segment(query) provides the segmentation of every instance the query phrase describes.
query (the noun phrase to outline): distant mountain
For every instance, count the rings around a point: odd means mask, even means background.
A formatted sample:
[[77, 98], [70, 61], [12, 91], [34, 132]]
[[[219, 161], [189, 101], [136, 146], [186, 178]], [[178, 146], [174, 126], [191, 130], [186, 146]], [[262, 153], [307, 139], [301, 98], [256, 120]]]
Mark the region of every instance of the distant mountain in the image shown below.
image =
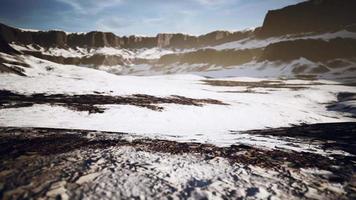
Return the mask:
[[[178, 33], [173, 34], [161, 33], [154, 37], [128, 36], [118, 36], [112, 33], [96, 31], [85, 33], [68, 33], [61, 31], [36, 31], [24, 30], [0, 24], [0, 53], [24, 56], [28, 55], [60, 64], [90, 67], [107, 71], [117, 74], [146, 74], [185, 73], [197, 71], [209, 71], [230, 68], [237, 68], [254, 63], [258, 63], [254, 66], [265, 66], [260, 63], [271, 62], [275, 65], [281, 66], [292, 63], [290, 72], [299, 73], [310, 71], [318, 73], [323, 72], [333, 73], [336, 68], [339, 74], [345, 71], [356, 71], [356, 33], [356, 0], [311, 0], [277, 10], [269, 11], [266, 16], [262, 27], [251, 30], [233, 32], [223, 31], [215, 31], [204, 35], [194, 36]], [[4, 59], [0, 59], [4, 72], [14, 71], [6, 67]], [[323, 70], [299, 70], [302, 69], [310, 69], [322, 66]], [[345, 70], [340, 70], [341, 65]]]
[[129, 48], [150, 48], [155, 47], [178, 48], [193, 48], [219, 44], [245, 38], [251, 35], [254, 31], [240, 31], [236, 32], [220, 31], [216, 31], [200, 36], [193, 36], [179, 33], [175, 34], [169, 34], [163, 33], [159, 34], [155, 37], [127, 36], [121, 37], [109, 32], [103, 32], [95, 31], [87, 33], [70, 33], [68, 34], [62, 31], [28, 31], [10, 27], [4, 24], [0, 24], [0, 37], [5, 41], [9, 43], [13, 43], [24, 45], [35, 44], [47, 48], [51, 47], [70, 48], [80, 47], [85, 48], [112, 47]]

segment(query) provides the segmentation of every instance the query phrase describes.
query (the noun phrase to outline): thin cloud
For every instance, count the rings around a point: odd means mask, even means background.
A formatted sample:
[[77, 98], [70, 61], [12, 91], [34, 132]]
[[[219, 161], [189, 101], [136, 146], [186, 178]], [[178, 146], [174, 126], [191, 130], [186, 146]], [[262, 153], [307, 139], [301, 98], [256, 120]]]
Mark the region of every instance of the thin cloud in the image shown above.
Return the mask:
[[95, 0], [55, 0], [58, 2], [66, 4], [70, 6], [75, 10], [82, 14], [95, 14], [105, 9], [106, 8], [120, 4], [124, 0], [103, 0], [99, 1]]
[[96, 23], [96, 28], [99, 30], [104, 31], [115, 32], [119, 32], [124, 28], [126, 28], [135, 24], [135, 21], [129, 19], [117, 17], [106, 17], [99, 19]]
[[224, 5], [234, 2], [233, 0], [193, 0], [195, 1], [202, 5], [207, 6], [217, 6]]

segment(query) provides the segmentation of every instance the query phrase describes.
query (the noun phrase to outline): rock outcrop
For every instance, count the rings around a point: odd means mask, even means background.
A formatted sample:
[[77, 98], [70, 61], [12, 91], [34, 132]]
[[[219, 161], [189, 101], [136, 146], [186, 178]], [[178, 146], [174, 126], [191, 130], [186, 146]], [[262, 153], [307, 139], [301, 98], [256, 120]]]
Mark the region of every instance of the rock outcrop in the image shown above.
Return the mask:
[[0, 52], [4, 52], [8, 54], [18, 54], [21, 52], [19, 52], [14, 49], [0, 36]]
[[276, 60], [289, 61], [303, 57], [309, 60], [317, 62], [320, 61], [325, 61], [340, 58], [356, 58], [356, 40], [352, 39], [345, 39], [337, 38], [329, 41], [307, 39], [309, 40], [301, 40], [287, 41], [275, 43], [267, 46], [264, 50], [260, 60], [265, 60], [274, 61]]
[[175, 63], [184, 64], [184, 63], [191, 64], [199, 64], [216, 65], [225, 66], [238, 65], [246, 63], [251, 61], [258, 57], [261, 54], [262, 50], [260, 49], [232, 50], [234, 49], [219, 51], [212, 49], [203, 49], [197, 51], [179, 54], [170, 54], [162, 56], [159, 60], [158, 63], [163, 65], [167, 65]]
[[53, 46], [60, 47], [65, 47], [67, 40], [66, 33], [62, 31], [50, 31], [46, 32], [38, 31], [40, 32], [22, 31], [22, 30], [10, 27], [3, 24], [0, 24], [0, 35], [5, 42], [10, 43], [14, 42], [20, 44], [24, 45], [35, 44], [45, 47], [49, 47]]
[[312, 0], [300, 3], [296, 5], [289, 6], [281, 9], [269, 11], [266, 16], [262, 27], [258, 35], [258, 36], [263, 38], [288, 34], [294, 34], [314, 32], [323, 32], [344, 29], [350, 25], [356, 24], [356, 11], [355, 13], [356, 4], [356, 0]]
[[197, 36], [193, 36], [179, 33], [173, 34], [157, 34], [157, 46], [163, 48], [193, 48], [211, 46], [220, 44], [245, 38], [251, 37], [255, 34], [253, 30], [249, 30], [247, 31], [239, 31], [235, 32], [223, 31], [216, 31], [203, 35]]

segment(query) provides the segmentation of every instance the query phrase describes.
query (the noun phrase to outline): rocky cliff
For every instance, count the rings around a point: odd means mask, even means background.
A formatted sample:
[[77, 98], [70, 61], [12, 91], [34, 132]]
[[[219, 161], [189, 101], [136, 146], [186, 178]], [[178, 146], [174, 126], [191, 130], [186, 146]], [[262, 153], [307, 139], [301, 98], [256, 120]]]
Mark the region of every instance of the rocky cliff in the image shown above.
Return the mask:
[[57, 47], [61, 48], [72, 47], [95, 48], [100, 47], [121, 47], [126, 48], [145, 47], [143, 46], [151, 47], [155, 45], [155, 41], [149, 37], [138, 37], [134, 36], [126, 37], [119, 37], [112, 33], [95, 31], [87, 33], [80, 34], [76, 33], [72, 33], [68, 34], [62, 31], [40, 31], [36, 32], [30, 31], [24, 31], [19, 29], [13, 28], [3, 24], [0, 24], [0, 36], [8, 43], [14, 42], [21, 45], [35, 44], [46, 48], [51, 47]]
[[[312, 62], [333, 63], [329, 66], [339, 66], [340, 64], [333, 61], [340, 59], [343, 65], [349, 65], [356, 62], [356, 12], [352, 12], [356, 5], [356, 0], [311, 0], [305, 2], [268, 12], [262, 27], [251, 30], [234, 32], [224, 31], [216, 31], [203, 35], [195, 36], [179, 33], [161, 33], [154, 37], [124, 36], [118, 36], [112, 33], [95, 31], [84, 33], [68, 33], [61, 31], [27, 31], [0, 24], [0, 51], [9, 54], [18, 54], [31, 55], [38, 58], [62, 64], [81, 65], [96, 67], [128, 68], [142, 64], [161, 67], [172, 65], [187, 64], [200, 64], [216, 66], [237, 66], [252, 62], [282, 61], [286, 63], [303, 58]], [[15, 69], [4, 65], [0, 71], [10, 71]], [[102, 47], [114, 47], [112, 48], [100, 48]]]
[[159, 34], [155, 37], [126, 36], [120, 37], [112, 33], [95, 31], [87, 33], [77, 34], [79, 33], [70, 33], [68, 34], [62, 31], [40, 31], [36, 32], [32, 31], [25, 31], [8, 26], [4, 24], [0, 24], [0, 36], [2, 40], [8, 43], [12, 43], [13, 42], [22, 45], [35, 44], [45, 48], [54, 47], [64, 48], [71, 47], [93, 48], [102, 47], [140, 48], [150, 48], [154, 47], [169, 48], [193, 48], [214, 45], [243, 38], [251, 36], [253, 31], [234, 32], [222, 31], [217, 31], [199, 36], [193, 36], [179, 33], [171, 34]]
[[216, 45], [241, 39], [251, 37], [255, 34], [253, 30], [249, 30], [247, 31], [239, 31], [235, 32], [223, 31], [216, 31], [203, 35], [197, 36], [193, 36], [177, 33], [179, 34], [157, 34], [157, 46], [162, 48], [166, 47], [181, 48], [193, 48], [211, 46]]
[[309, 1], [303, 2], [296, 5], [289, 6], [281, 9], [269, 11], [266, 16], [258, 36], [263, 38], [288, 34], [294, 34], [314, 32], [324, 32], [348, 28], [348, 26], [356, 24], [356, 0], [311, 0]]
[[96, 31], [81, 34], [75, 33], [66, 33], [62, 31], [26, 31], [8, 26], [0, 23], [0, 37], [3, 42], [10, 43], [14, 42], [21, 45], [35, 44], [46, 48], [53, 47], [65, 48], [70, 47], [94, 48], [101, 47], [140, 48], [150, 48], [154, 47], [167, 48], [196, 48], [216, 45], [224, 43], [257, 36], [260, 38], [264, 38], [289, 34], [293, 34], [327, 32], [343, 29], [356, 32], [356, 12], [354, 11], [356, 4], [356, 0], [311, 0], [283, 8], [282, 9], [269, 11], [266, 16], [262, 27], [255, 30], [233, 32], [223, 31], [216, 31], [203, 35], [195, 36], [178, 33], [170, 34], [163, 33], [153, 37], [127, 36], [118, 36], [112, 33]]

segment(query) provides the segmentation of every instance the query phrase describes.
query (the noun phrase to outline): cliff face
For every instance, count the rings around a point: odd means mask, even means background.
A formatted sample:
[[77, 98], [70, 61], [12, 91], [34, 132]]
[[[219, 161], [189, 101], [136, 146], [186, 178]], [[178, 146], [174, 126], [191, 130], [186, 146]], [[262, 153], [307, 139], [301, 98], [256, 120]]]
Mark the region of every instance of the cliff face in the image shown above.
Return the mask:
[[223, 31], [216, 31], [203, 35], [197, 36], [193, 36], [182, 34], [157, 34], [157, 46], [162, 48], [166, 47], [181, 48], [191, 48], [211, 46], [246, 38], [254, 35], [254, 31], [250, 30], [250, 31], [233, 32]]
[[15, 42], [19, 44], [23, 44], [26, 45], [31, 44], [35, 44], [46, 47], [52, 46], [63, 47], [66, 45], [67, 41], [67, 37], [65, 33], [66, 32], [59, 31], [37, 32], [27, 32], [17, 29], [1, 24], [0, 25], [0, 34], [3, 40], [8, 43]]
[[290, 6], [277, 10], [269, 11], [266, 16], [258, 36], [265, 38], [265, 37], [278, 36], [288, 34], [293, 34], [313, 32], [318, 32], [331, 31], [344, 28], [349, 25], [356, 24], [356, 0], [311, 0], [299, 4]]
[[10, 43], [14, 42], [21, 45], [36, 44], [45, 48], [52, 47], [64, 48], [69, 47], [95, 48], [100, 47], [142, 48], [150, 48], [154, 47], [167, 48], [194, 48], [211, 46], [255, 36], [262, 38], [292, 34], [332, 31], [336, 30], [345, 29], [351, 31], [356, 31], [356, 0], [311, 0], [277, 10], [269, 11], [266, 16], [262, 27], [252, 31], [235, 32], [219, 31], [215, 31], [204, 35], [194, 36], [179, 33], [175, 34], [158, 34], [156, 37], [118, 36], [112, 33], [95, 31], [83, 34], [72, 33], [68, 34], [62, 31], [41, 31], [37, 32], [23, 31], [0, 23], [0, 36], [4, 42]]
[[0, 24], [0, 35], [5, 42], [10, 43], [14, 42], [22, 45], [35, 44], [46, 48], [51, 47], [57, 47], [61, 48], [72, 47], [92, 48], [103, 47], [141, 48], [150, 48], [154, 47], [169, 48], [192, 48], [213, 45], [251, 36], [253, 31], [238, 32], [216, 31], [205, 35], [197, 36], [192, 36], [178, 33], [176, 34], [159, 34], [155, 37], [146, 37], [128, 36], [119, 37], [112, 33], [95, 31], [83, 34], [72, 33], [68, 34], [62, 31], [47, 31], [45, 32], [41, 31], [37, 32], [23, 31], [19, 29], [13, 28], [3, 24]]
[[51, 31], [41, 32], [43, 31], [35, 32], [25, 31], [7, 26], [3, 24], [0, 24], [0, 35], [2, 36], [3, 40], [9, 43], [13, 42], [24, 45], [32, 44], [36, 44], [43, 47], [58, 47], [62, 48], [69, 47], [83, 47], [87, 48], [104, 47], [119, 47], [130, 48], [144, 46], [153, 46], [152, 38], [147, 37], [118, 37], [112, 33], [106, 32], [101, 32], [95, 31], [83, 34], [79, 34], [75, 33], [67, 34], [62, 31]]

